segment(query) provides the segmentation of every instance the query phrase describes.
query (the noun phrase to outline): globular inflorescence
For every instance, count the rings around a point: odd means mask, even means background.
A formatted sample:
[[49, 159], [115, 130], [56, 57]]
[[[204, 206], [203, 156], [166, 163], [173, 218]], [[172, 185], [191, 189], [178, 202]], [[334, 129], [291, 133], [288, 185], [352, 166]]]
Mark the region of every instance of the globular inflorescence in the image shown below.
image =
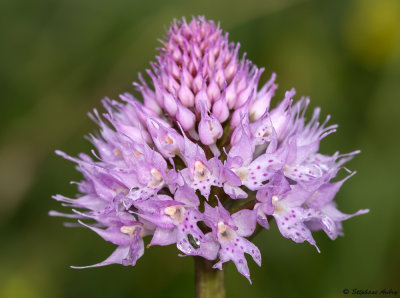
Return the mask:
[[261, 252], [248, 238], [262, 228], [268, 229], [270, 220], [274, 220], [283, 236], [299, 243], [306, 241], [318, 248], [312, 236], [313, 231], [323, 230], [332, 240], [342, 233], [342, 221], [369, 210], [361, 210], [351, 215], [344, 214], [337, 209], [333, 199], [344, 182], [356, 172], [351, 172], [342, 180], [335, 179], [343, 164], [358, 153], [324, 155], [318, 152], [320, 140], [336, 130], [337, 125], [328, 125], [329, 116], [321, 125], [319, 121], [320, 108], [315, 108], [310, 121], [306, 122], [305, 113], [310, 99], [302, 98], [293, 105], [294, 89], [286, 92], [283, 100], [273, 107], [269, 105], [277, 87], [274, 73], [263, 86], [259, 87], [259, 78], [264, 71], [239, 54], [239, 45], [228, 41], [228, 35], [211, 21], [198, 17], [189, 22], [176, 20], [170, 27], [156, 60], [147, 71], [147, 81], [139, 74], [139, 83], [133, 83], [143, 98], [139, 100], [127, 93], [120, 95], [120, 102], [106, 98], [102, 102], [107, 112], [101, 117], [96, 109], [90, 116], [100, 127], [100, 134], [88, 136], [97, 151], [93, 151], [93, 158], [83, 153], [77, 159], [57, 150], [59, 155], [76, 163], [85, 179], [77, 184], [80, 195], [73, 199], [58, 195], [53, 198], [74, 210], [72, 215], [51, 211], [50, 215], [63, 216], [78, 219], [80, 224], [94, 231], [104, 239], [117, 245], [116, 250], [104, 261], [98, 264], [79, 268], [101, 266], [116, 263], [133, 266], [145, 252], [144, 237], [149, 236], [148, 246], [176, 244], [181, 255], [199, 256], [215, 262], [214, 268], [222, 269], [222, 263], [232, 260], [240, 273], [250, 280], [250, 274], [244, 254], [249, 254], [257, 264], [261, 265]]

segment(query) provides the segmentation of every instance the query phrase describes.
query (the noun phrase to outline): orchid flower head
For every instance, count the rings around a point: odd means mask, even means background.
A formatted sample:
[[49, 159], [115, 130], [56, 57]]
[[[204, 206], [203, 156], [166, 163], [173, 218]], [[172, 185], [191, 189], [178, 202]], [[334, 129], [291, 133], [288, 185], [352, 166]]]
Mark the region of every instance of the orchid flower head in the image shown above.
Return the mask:
[[275, 72], [261, 87], [260, 79], [264, 71], [239, 54], [239, 44], [229, 41], [228, 35], [214, 22], [199, 15], [188, 22], [184, 19], [173, 21], [154, 61], [146, 71], [148, 78], [139, 74], [139, 82], [134, 83], [139, 98], [124, 92], [119, 100], [103, 99], [106, 114], [100, 116], [96, 109], [90, 116], [100, 127], [100, 133], [88, 137], [94, 146], [93, 157], [83, 154], [74, 158], [60, 151], [55, 153], [76, 164], [84, 179], [77, 183], [79, 194], [75, 199], [56, 194], [53, 198], [72, 210], [69, 214], [51, 210], [50, 215], [79, 220], [79, 224], [117, 246], [114, 252], [103, 262], [82, 268], [119, 264], [133, 266], [152, 246], [176, 245], [179, 256], [198, 256], [214, 262], [214, 268], [221, 269], [223, 263], [232, 261], [239, 272], [251, 282], [245, 254], [249, 254], [257, 265], [261, 266], [261, 253], [251, 239], [261, 228], [267, 229], [275, 221], [282, 236], [297, 243], [308, 242], [319, 251], [312, 233], [322, 229], [332, 240], [343, 234], [342, 221], [367, 212], [365, 208], [350, 215], [340, 212], [334, 199], [340, 188], [355, 172], [340, 181], [336, 177], [342, 166], [359, 152], [326, 155], [319, 152], [321, 140], [337, 130], [337, 126], [328, 124], [330, 116], [320, 124], [320, 108], [315, 109], [309, 122], [304, 115], [310, 100], [304, 97], [295, 103], [295, 89], [288, 90], [281, 101], [274, 105], [272, 99], [277, 88]]

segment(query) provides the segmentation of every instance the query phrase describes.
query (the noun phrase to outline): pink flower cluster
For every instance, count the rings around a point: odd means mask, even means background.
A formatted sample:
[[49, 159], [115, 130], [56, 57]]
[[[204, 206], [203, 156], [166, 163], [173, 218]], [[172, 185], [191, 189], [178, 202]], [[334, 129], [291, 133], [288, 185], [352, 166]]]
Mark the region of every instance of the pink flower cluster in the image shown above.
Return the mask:
[[[337, 125], [328, 125], [328, 117], [321, 125], [318, 121], [320, 110], [316, 108], [309, 123], [303, 117], [310, 100], [303, 98], [293, 105], [294, 90], [287, 91], [283, 100], [272, 108], [270, 103], [276, 89], [275, 74], [259, 89], [259, 79], [263, 72], [244, 57], [239, 57], [239, 44], [228, 42], [228, 35], [211, 21], [198, 17], [189, 22], [177, 20], [172, 24], [156, 60], [147, 71], [151, 85], [139, 75], [140, 83], [133, 83], [142, 95], [142, 102], [129, 94], [122, 94], [119, 101], [104, 98], [103, 104], [107, 112], [101, 117], [95, 109], [91, 117], [100, 127], [100, 134], [89, 138], [97, 150], [92, 157], [81, 153], [77, 159], [57, 150], [59, 155], [76, 163], [85, 179], [77, 184], [80, 195], [73, 199], [58, 195], [53, 198], [74, 210], [72, 215], [51, 211], [51, 215], [80, 219], [79, 223], [97, 233], [105, 240], [115, 244], [118, 248], [104, 261], [88, 268], [116, 263], [133, 266], [144, 253], [144, 237], [151, 236], [148, 246], [175, 244], [182, 255], [200, 256], [210, 260], [216, 260], [214, 267], [221, 269], [223, 263], [232, 260], [240, 273], [250, 280], [250, 274], [244, 254], [249, 254], [257, 264], [261, 265], [260, 250], [248, 238], [260, 227], [268, 229], [270, 220], [274, 219], [282, 235], [298, 243], [307, 241], [318, 249], [311, 232], [322, 230], [333, 240], [342, 233], [342, 221], [369, 210], [361, 210], [351, 215], [344, 214], [337, 209], [333, 199], [344, 182], [356, 172], [350, 173], [345, 179], [333, 182], [342, 165], [357, 153], [323, 155], [318, 152], [320, 140], [336, 130]], [[86, 224], [81, 220], [92, 220], [93, 224]]]

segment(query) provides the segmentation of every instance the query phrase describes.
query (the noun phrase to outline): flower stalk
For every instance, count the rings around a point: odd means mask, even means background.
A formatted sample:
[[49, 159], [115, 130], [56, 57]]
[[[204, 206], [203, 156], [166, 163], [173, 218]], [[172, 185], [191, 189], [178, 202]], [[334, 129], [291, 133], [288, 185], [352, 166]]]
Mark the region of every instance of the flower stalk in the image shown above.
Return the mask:
[[196, 298], [225, 298], [225, 292], [224, 271], [222, 270], [213, 269], [213, 263], [203, 258], [199, 257], [194, 257], [195, 267], [195, 288]]

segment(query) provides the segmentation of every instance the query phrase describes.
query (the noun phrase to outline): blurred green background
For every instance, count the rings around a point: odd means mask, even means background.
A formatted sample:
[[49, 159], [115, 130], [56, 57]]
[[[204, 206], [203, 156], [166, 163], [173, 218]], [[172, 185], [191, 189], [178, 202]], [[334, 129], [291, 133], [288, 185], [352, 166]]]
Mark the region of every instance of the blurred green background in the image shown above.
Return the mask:
[[72, 164], [56, 156], [53, 151], [60, 148], [72, 155], [90, 151], [91, 145], [82, 136], [97, 129], [87, 116], [89, 109], [100, 108], [100, 99], [106, 96], [116, 98], [119, 93], [133, 90], [131, 84], [155, 57], [158, 41], [173, 18], [202, 14], [221, 23], [222, 28], [230, 33], [231, 41], [239, 41], [251, 60], [267, 69], [261, 80], [266, 81], [272, 71], [277, 72], [280, 89], [276, 98], [281, 100], [284, 90], [295, 87], [299, 95], [310, 95], [312, 106], [322, 106], [323, 115], [331, 114], [340, 127], [338, 132], [324, 140], [321, 151], [330, 154], [337, 150], [344, 152], [361, 149], [362, 153], [346, 166], [359, 173], [345, 184], [336, 199], [342, 211], [350, 213], [362, 208], [371, 208], [371, 213], [344, 222], [345, 236], [333, 242], [320, 232], [315, 237], [322, 253], [318, 254], [312, 246], [293, 242], [280, 236], [275, 226], [257, 236], [255, 241], [262, 251], [263, 265], [259, 269], [251, 260], [252, 287], [236, 270], [233, 264], [227, 265], [227, 297], [342, 297], [343, 288], [378, 290], [394, 288], [400, 293], [400, 189], [399, 185], [400, 111], [400, 0], [319, 1], [315, 0], [190, 1], [66, 0], [2, 0], [0, 4], [0, 91], [0, 298], [113, 297], [192, 297], [194, 292], [194, 271], [192, 258], [178, 258], [176, 247], [151, 247], [134, 268], [115, 265], [96, 269], [74, 270], [68, 266], [94, 264], [106, 258], [114, 248], [89, 230], [63, 228], [61, 218], [50, 218], [47, 214], [50, 209], [63, 209], [49, 197], [57, 193], [73, 196], [77, 189], [68, 181], [81, 179]]

